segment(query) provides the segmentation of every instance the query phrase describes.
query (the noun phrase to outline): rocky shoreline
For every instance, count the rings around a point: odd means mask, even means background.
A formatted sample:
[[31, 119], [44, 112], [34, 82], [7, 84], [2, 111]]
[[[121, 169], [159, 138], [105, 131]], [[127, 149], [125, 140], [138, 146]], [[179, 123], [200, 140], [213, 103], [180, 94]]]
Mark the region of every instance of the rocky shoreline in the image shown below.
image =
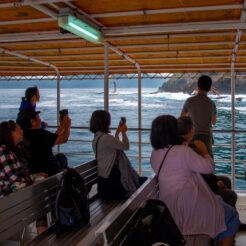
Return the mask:
[[[189, 79], [187, 75], [184, 79], [183, 77], [182, 79], [182, 74], [177, 74], [166, 81], [159, 88], [157, 92], [182, 92], [190, 94], [196, 89], [197, 85], [197, 81], [198, 77], [195, 77], [195, 74], [189, 73]], [[218, 94], [230, 94], [231, 92], [231, 82], [230, 78], [225, 78], [223, 75], [219, 74], [208, 74], [210, 73], [206, 74], [209, 75], [212, 79], [213, 83], [213, 87], [220, 93]], [[246, 78], [240, 77], [238, 79], [237, 77], [236, 88], [236, 94], [246, 94]], [[181, 77], [180, 79], [177, 78]]]

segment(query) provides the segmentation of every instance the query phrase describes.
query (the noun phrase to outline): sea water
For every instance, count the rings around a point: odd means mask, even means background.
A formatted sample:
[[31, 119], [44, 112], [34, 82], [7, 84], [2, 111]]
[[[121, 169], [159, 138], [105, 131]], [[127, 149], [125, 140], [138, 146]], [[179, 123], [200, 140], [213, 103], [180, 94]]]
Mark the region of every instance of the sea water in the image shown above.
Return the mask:
[[[83, 131], [82, 129], [72, 129], [69, 143], [62, 145], [60, 149], [68, 155], [70, 166], [74, 166], [94, 158], [90, 142], [93, 138], [93, 134], [88, 131], [89, 120], [92, 112], [97, 109], [103, 109], [103, 90], [95, 88], [66, 88], [61, 90], [61, 109], [68, 108], [73, 127], [84, 127]], [[142, 127], [146, 129], [142, 134], [142, 139], [143, 143], [142, 148], [142, 169], [145, 174], [150, 174], [152, 171], [149, 162], [150, 154], [152, 150], [149, 139], [151, 123], [154, 118], [162, 114], [170, 114], [176, 117], [180, 115], [184, 101], [190, 96], [182, 93], [153, 93], [157, 90], [153, 88], [142, 88]], [[217, 108], [217, 122], [214, 130], [226, 130], [229, 132], [214, 133], [214, 155], [216, 162], [216, 173], [222, 173], [231, 174], [231, 134], [229, 131], [231, 128], [231, 103], [230, 95], [221, 95], [220, 97], [216, 96], [209, 96], [215, 101]], [[138, 94], [136, 88], [118, 88], [117, 93], [110, 93], [109, 98], [109, 108], [112, 118], [112, 128], [116, 128], [121, 116], [126, 116], [128, 128], [138, 128]], [[25, 89], [0, 89], [0, 121], [11, 119], [16, 119], [21, 98], [24, 94]], [[40, 117], [50, 125], [56, 125], [56, 100], [57, 98], [56, 89], [40, 89], [41, 99], [36, 108], [41, 111]], [[245, 154], [246, 133], [240, 133], [235, 136], [237, 145], [236, 152], [236, 176], [237, 174], [236, 185], [236, 189], [246, 189], [245, 172], [244, 168]], [[245, 124], [246, 118], [246, 95], [237, 95], [236, 105], [235, 103], [236, 127], [237, 130], [246, 130]], [[131, 142], [130, 150], [126, 153], [134, 165], [138, 170], [138, 132], [129, 130], [128, 135]], [[55, 131], [55, 129], [50, 129], [50, 131]]]

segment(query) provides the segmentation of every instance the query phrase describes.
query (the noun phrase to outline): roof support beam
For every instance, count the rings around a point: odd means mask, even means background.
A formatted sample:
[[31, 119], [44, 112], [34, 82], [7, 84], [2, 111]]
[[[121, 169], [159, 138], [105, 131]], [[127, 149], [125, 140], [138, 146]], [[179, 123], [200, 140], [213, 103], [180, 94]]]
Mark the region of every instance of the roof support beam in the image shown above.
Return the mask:
[[[157, 68], [157, 70], [159, 66], [161, 68], [165, 67], [163, 68], [184, 67], [192, 67], [207, 66], [212, 68], [217, 67], [226, 67], [230, 68], [231, 64], [230, 62], [220, 63], [217, 62], [213, 63], [199, 63], [195, 62], [197, 63], [189, 63], [179, 64], [171, 63], [165, 64], [166, 63], [160, 64], [155, 64], [141, 65], [142, 68]], [[102, 68], [103, 70], [103, 64], [101, 65], [93, 65], [91, 66], [87, 65], [79, 66], [73, 65], [75, 66], [67, 65], [62, 65], [58, 67], [61, 69], [68, 69], [68, 70], [72, 68], [73, 69], [95, 69]], [[122, 68], [134, 68], [134, 64], [130, 64], [128, 65], [110, 65], [109, 67], [113, 69]], [[27, 68], [30, 66], [13, 65], [13, 67], [18, 68]], [[239, 66], [245, 66], [246, 69], [246, 63], [237, 63], [234, 65]], [[5, 65], [4, 65], [0, 65], [0, 68], [4, 68], [5, 69], [10, 67]], [[36, 66], [32, 68], [39, 69], [43, 67], [41, 67]]]
[[[144, 61], [151, 61], [155, 60], [164, 61], [174, 61], [186, 59], [190, 60], [191, 59], [229, 59], [232, 57], [229, 55], [227, 56], [202, 56], [204, 57], [196, 56], [192, 56], [168, 57], [135, 57], [135, 60]], [[102, 62], [105, 60], [103, 59], [97, 59], [77, 60], [76, 59], [70, 60], [60, 60], [59, 58], [61, 57], [57, 56], [58, 59], [57, 59], [53, 58], [52, 63], [57, 63], [55, 64], [64, 63], [83, 63], [98, 62]], [[126, 60], [134, 64], [137, 62], [133, 60], [133, 59], [128, 56], [127, 57], [129, 58], [125, 58], [124, 55], [120, 55], [122, 59], [111, 59], [110, 62], [121, 62], [125, 60]], [[1, 60], [0, 58], [0, 63], [2, 62], [7, 63], [11, 63], [11, 64], [20, 62], [21, 63], [29, 63], [27, 62], [17, 61], [17, 62], [14, 60]], [[244, 56], [240, 58], [245, 58], [245, 56]]]
[[[165, 43], [141, 44], [137, 44], [121, 45], [117, 45], [118, 48], [133, 48], [150, 47], [154, 47], [152, 48], [159, 47], [177, 47], [198, 46], [202, 46], [219, 45], [233, 45], [233, 42], [229, 41], [217, 41], [215, 42], [195, 42], [171, 43]], [[246, 43], [246, 41], [245, 41], [241, 43]]]
[[49, 31], [47, 32], [36, 32], [18, 33], [4, 34], [0, 34], [0, 43], [4, 43], [5, 41], [8, 45], [11, 41], [12, 42], [20, 44], [20, 42], [27, 41], [35, 41], [55, 39], [70, 39], [70, 38], [74, 39], [76, 37], [70, 33], [62, 34], [58, 31]]
[[[16, 52], [1, 48], [0, 47], [0, 52], [4, 53], [17, 57], [21, 58], [26, 59], [33, 62], [44, 65], [44, 66], [52, 68], [55, 72], [57, 76], [57, 81], [58, 89], [60, 86], [60, 73], [57, 67], [54, 65], [47, 62], [44, 62], [35, 58], [30, 57]], [[58, 94], [57, 107], [57, 119], [59, 123], [59, 116], [60, 102], [59, 97], [60, 99], [60, 95], [59, 95]], [[60, 91], [59, 93], [60, 94]]]
[[209, 33], [189, 33], [183, 34], [185, 33], [179, 34], [171, 34], [153, 35], [137, 35], [139, 36], [134, 35], [128, 36], [121, 36], [113, 37], [111, 36], [107, 37], [106, 35], [105, 39], [108, 40], [116, 41], [129, 40], [136, 40], [141, 39], [139, 40], [150, 39], [160, 39], [167, 38], [169, 39], [174, 38], [195, 37], [212, 37], [217, 36], [215, 37], [224, 36], [230, 36], [235, 34], [236, 33], [232, 31], [230, 32], [225, 32], [213, 33], [215, 32]]
[[59, 2], [68, 2], [73, 0], [23, 0], [20, 2], [15, 1], [11, 3], [4, 3], [0, 4], [0, 9], [3, 8], [8, 8], [22, 6], [27, 6], [31, 4], [29, 3], [40, 4], [56, 3]]
[[[175, 47], [180, 46], [178, 47], [185, 46], [189, 46], [212, 45], [233, 45], [233, 41], [211, 41], [209, 42], [191, 42], [163, 43], [143, 44], [137, 44], [117, 45], [118, 48], [132, 48], [151, 47]], [[45, 44], [58, 43], [62, 43], [65, 41], [61, 40], [46, 40], [42, 41], [34, 41], [6, 43], [1, 43], [1, 41], [0, 40], [1, 45], [8, 46], [26, 45]], [[66, 40], [66, 43], [77, 43], [84, 42], [84, 40], [79, 39], [75, 37], [73, 37], [77, 39]], [[95, 48], [100, 47], [102, 50], [102, 47], [98, 45], [96, 46], [89, 46], [84, 48]], [[242, 44], [246, 44], [245, 40]]]
[[2, 21], [1, 20], [0, 25], [10, 25], [23, 24], [36, 23], [49, 22], [53, 20], [50, 18], [38, 18], [36, 19], [28, 19], [24, 20], [10, 21]]
[[98, 14], [92, 14], [91, 16], [95, 18], [100, 18], [117, 17], [124, 16], [143, 15], [161, 14], [180, 13], [188, 12], [207, 11], [211, 11], [216, 10], [214, 11], [223, 10], [238, 9], [242, 9], [243, 5], [241, 4], [232, 4], [231, 5], [227, 5], [207, 6], [192, 7], [176, 8], [161, 9], [153, 10], [143, 10], [135, 11], [115, 12]]
[[[191, 50], [165, 51], [146, 51], [132, 52], [128, 52], [129, 55], [135, 55], [133, 56], [144, 55], [156, 55], [154, 54], [163, 55], [173, 55], [177, 56], [179, 55], [189, 53], [187, 54], [194, 53], [206, 53], [204, 52], [211, 53], [225, 53], [227, 52], [231, 54], [232, 50], [230, 49], [206, 49], [204, 50]], [[86, 56], [95, 57], [99, 57], [103, 56], [103, 53], [84, 53], [82, 54], [62, 54], [62, 58], [63, 57], [68, 57], [66, 58], [72, 57], [70, 58], [77, 57], [82, 57]], [[61, 55], [32, 55], [32, 57], [39, 58], [57, 58], [61, 57]], [[116, 55], [113, 53], [108, 54], [111, 56], [112, 56]], [[245, 49], [241, 49], [240, 51], [246, 51]], [[240, 55], [241, 59], [242, 57], [244, 58], [245, 56]], [[6, 57], [5, 55], [5, 58], [9, 58], [11, 57]]]
[[35, 5], [35, 1], [31, 1], [31, 3], [29, 5], [34, 8], [42, 12], [43, 13], [44, 13], [52, 18], [56, 20], [57, 18], [57, 13], [56, 13], [48, 8], [44, 6], [36, 4]]
[[[204, 71], [208, 72], [219, 71], [223, 72], [227, 71], [230, 72], [230, 67], [220, 68], [215, 67], [209, 68], [195, 68], [190, 67], [186, 68], [158, 68], [154, 71], [153, 68], [142, 68], [143, 73], [147, 72], [152, 73], [156, 71], [163, 73], [182, 72], [190, 72], [197, 71], [195, 72]], [[66, 72], [71, 73], [69, 72], [82, 74], [85, 73], [100, 73], [102, 74], [104, 70], [103, 69], [85, 70], [80, 69], [76, 70], [72, 70], [66, 71], [61, 69], [62, 74], [65, 76]], [[26, 71], [22, 70], [24, 71], [19, 71], [19, 74], [35, 74], [39, 75], [44, 73], [53, 75], [53, 72], [46, 71]], [[135, 68], [129, 69], [119, 68], [118, 67], [116, 71], [111, 70], [111, 71], [119, 73], [123, 72], [128, 73], [134, 73], [136, 72]], [[8, 74], [12, 73], [14, 74], [18, 74], [18, 72], [16, 71], [5, 71], [7, 70], [1, 71], [0, 69], [0, 74]], [[234, 69], [239, 70], [245, 71], [245, 67], [239, 67]]]
[[128, 35], [135, 34], [133, 35], [142, 34], [147, 34], [149, 35], [153, 33], [164, 33], [177, 32], [200, 31], [204, 31], [202, 30], [209, 31], [229, 30], [238, 29], [246, 29], [246, 24], [233, 20], [230, 20], [226, 21], [220, 21], [198, 22], [191, 22], [183, 23], [185, 22], [180, 23], [164, 24], [132, 26], [125, 26], [114, 28], [116, 27], [108, 28], [103, 30], [104, 36], [108, 37], [109, 36], [124, 35]]
[[[76, 38], [75, 36], [69, 33], [62, 34], [58, 31], [46, 31], [44, 32], [38, 32], [16, 33], [11, 33], [11, 37], [9, 34], [0, 34], [0, 42], [5, 42], [7, 43], [12, 42], [41, 40], [58, 39], [68, 39], [72, 38], [72, 39]], [[126, 40], [136, 40], [141, 39], [139, 40], [150, 39], [176, 38], [191, 37], [211, 37], [216, 35], [216, 37], [223, 36], [228, 36], [235, 35], [235, 32], [230, 32], [208, 33], [203, 33], [181, 34], [172, 34], [154, 35], [136, 36], [134, 35], [130, 36], [112, 37], [106, 38], [106, 40], [113, 41], [117, 41], [117, 40], [121, 41]]]
[[[233, 69], [233, 68], [236, 58], [238, 52], [239, 46], [240, 43], [243, 44], [245, 44], [245, 40], [244, 42], [240, 42], [240, 41], [241, 39], [242, 34], [242, 30], [238, 29], [236, 35], [234, 43], [234, 45], [231, 58], [232, 62], [232, 71]], [[246, 16], [245, 12], [246, 8], [246, 0], [244, 0], [243, 9], [241, 13], [241, 15], [240, 20], [242, 24], [245, 24], [246, 20]]]
[[[15, 51], [19, 52], [29, 53], [32, 52], [41, 52], [39, 53], [48, 52], [59, 52], [61, 55], [63, 51], [79, 51], [83, 50], [84, 51], [97, 50], [101, 50], [102, 52], [101, 54], [103, 54], [103, 51], [102, 47], [88, 47], [72, 48], [68, 47], [70, 48], [63, 47], [65, 48], [52, 48], [36, 49], [32, 49], [18, 50]], [[163, 53], [170, 53], [168, 52], [174, 53], [172, 52], [178, 53], [185, 52], [183, 53], [190, 52], [210, 52], [214, 51], [217, 52], [222, 51], [220, 52], [227, 51], [233, 51], [230, 49], [219, 49], [215, 48], [217, 49], [205, 49], [200, 50], [196, 49], [182, 50], [183, 49], [175, 50], [157, 51], [147, 51], [142, 53], [154, 52], [158, 52], [160, 55], [163, 51]], [[132, 54], [136, 53], [137, 54], [142, 52], [143, 51], [137, 52], [139, 51], [128, 51], [128, 54]], [[240, 51], [245, 51], [246, 53], [246, 49], [240, 49]]]

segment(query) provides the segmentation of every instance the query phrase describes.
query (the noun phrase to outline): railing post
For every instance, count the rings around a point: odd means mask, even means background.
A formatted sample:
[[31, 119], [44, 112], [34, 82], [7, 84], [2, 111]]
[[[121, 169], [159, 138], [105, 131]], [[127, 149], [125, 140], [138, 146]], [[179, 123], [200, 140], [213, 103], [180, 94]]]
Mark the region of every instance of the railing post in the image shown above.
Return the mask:
[[236, 146], [235, 139], [235, 88], [236, 76], [234, 68], [234, 66], [232, 66], [231, 69], [231, 121], [232, 131], [231, 144], [232, 154], [231, 152], [232, 158], [231, 157], [232, 162], [231, 166], [232, 180], [232, 189], [235, 189], [235, 151]]
[[109, 109], [109, 76], [108, 59], [108, 55], [109, 45], [106, 41], [104, 44], [104, 110], [108, 111]]
[[[57, 126], [61, 125], [60, 124], [60, 117], [59, 113], [60, 109], [60, 86], [61, 88], [60, 83], [60, 73], [57, 73]], [[60, 145], [57, 145], [57, 151], [59, 154], [60, 150]]]
[[139, 154], [138, 158], [139, 162], [139, 174], [141, 177], [142, 173], [142, 99], [142, 93], [141, 76], [141, 70], [139, 65], [137, 63], [136, 65], [138, 73], [138, 144]]

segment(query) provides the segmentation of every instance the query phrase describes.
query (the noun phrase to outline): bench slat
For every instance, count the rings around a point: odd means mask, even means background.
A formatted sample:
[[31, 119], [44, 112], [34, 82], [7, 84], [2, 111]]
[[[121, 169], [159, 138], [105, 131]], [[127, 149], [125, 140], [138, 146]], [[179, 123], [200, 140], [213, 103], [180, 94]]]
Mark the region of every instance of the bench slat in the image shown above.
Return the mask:
[[96, 167], [96, 161], [94, 160], [89, 162], [88, 162], [85, 164], [80, 165], [75, 167], [76, 171], [80, 173], [80, 174], [86, 172], [91, 169], [95, 169]]

